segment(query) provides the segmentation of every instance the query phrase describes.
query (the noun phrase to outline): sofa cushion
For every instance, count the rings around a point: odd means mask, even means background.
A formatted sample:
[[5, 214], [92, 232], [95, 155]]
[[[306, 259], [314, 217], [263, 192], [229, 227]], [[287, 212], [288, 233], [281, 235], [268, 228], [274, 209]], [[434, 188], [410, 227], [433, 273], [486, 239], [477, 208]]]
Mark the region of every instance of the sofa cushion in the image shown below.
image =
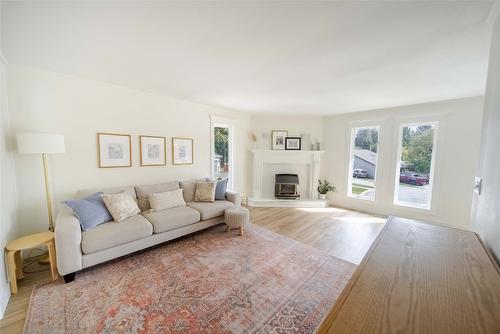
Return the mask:
[[209, 181], [209, 178], [202, 178], [198, 179], [194, 179], [190, 180], [180, 181], [180, 186], [183, 190], [183, 193], [184, 199], [186, 203], [194, 201], [195, 196], [196, 184], [198, 182], [204, 182]]
[[156, 212], [142, 212], [143, 216], [153, 225], [153, 229], [154, 233], [160, 233], [164, 232], [192, 224], [200, 221], [200, 213], [197, 211], [187, 206], [182, 206]]
[[80, 199], [91, 196], [92, 195], [98, 192], [102, 192], [104, 194], [114, 194], [122, 192], [126, 192], [128, 194], [137, 202], [137, 198], [135, 190], [133, 186], [124, 186], [122, 187], [100, 188], [78, 190], [76, 196], [76, 198]]
[[141, 215], [139, 214], [124, 220], [118, 223], [112, 222], [103, 223], [92, 229], [87, 231], [82, 231], [82, 237], [81, 246], [83, 254], [87, 254], [110, 248], [116, 246], [124, 244], [150, 236], [153, 232], [153, 227], [151, 223]]
[[143, 211], [146, 211], [150, 209], [149, 196], [154, 193], [158, 193], [176, 190], [179, 189], [179, 182], [173, 181], [174, 182], [159, 183], [147, 185], [135, 186], [135, 190], [137, 194], [139, 208]]
[[234, 203], [224, 200], [217, 200], [213, 202], [191, 202], [186, 205], [198, 211], [201, 216], [201, 220], [207, 220], [216, 217], [224, 215], [225, 210], [234, 206]]

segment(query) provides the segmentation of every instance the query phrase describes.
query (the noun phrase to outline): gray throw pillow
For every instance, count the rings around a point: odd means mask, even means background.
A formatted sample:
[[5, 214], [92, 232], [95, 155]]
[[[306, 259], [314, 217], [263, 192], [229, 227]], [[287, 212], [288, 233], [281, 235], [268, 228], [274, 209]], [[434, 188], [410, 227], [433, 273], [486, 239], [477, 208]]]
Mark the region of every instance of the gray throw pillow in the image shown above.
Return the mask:
[[69, 200], [63, 202], [67, 205], [73, 210], [74, 214], [79, 220], [82, 230], [86, 231], [106, 222], [112, 221], [113, 219], [110, 213], [106, 207], [102, 199], [102, 194], [103, 193], [99, 192], [92, 195], [82, 199], [78, 200]]
[[227, 189], [228, 179], [226, 178], [227, 179], [219, 180], [217, 182], [215, 193], [215, 200], [225, 200], [225, 194]]

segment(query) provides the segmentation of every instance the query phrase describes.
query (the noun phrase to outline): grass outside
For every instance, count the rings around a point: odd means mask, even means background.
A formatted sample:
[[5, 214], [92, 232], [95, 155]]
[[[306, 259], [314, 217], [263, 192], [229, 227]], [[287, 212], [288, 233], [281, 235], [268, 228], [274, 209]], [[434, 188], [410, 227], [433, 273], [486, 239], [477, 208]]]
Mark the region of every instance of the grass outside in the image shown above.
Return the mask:
[[371, 189], [367, 187], [356, 186], [358, 185], [353, 185], [352, 188], [352, 194], [357, 195], [359, 195], [367, 190]]

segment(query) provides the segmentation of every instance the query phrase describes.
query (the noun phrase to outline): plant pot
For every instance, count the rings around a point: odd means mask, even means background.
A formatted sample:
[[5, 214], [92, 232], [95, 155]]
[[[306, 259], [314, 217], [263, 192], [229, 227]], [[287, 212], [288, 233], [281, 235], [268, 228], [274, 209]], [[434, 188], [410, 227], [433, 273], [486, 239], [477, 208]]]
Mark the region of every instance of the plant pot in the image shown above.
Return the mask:
[[327, 194], [323, 194], [319, 193], [319, 199], [322, 200], [326, 200], [327, 198]]

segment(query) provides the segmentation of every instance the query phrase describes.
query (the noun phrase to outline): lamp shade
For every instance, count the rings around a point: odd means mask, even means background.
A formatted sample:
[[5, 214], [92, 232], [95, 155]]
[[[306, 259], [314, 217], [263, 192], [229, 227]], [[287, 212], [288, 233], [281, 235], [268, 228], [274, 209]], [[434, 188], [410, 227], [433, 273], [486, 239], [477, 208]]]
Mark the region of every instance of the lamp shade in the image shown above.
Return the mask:
[[64, 153], [65, 151], [64, 136], [59, 134], [37, 133], [16, 133], [18, 149], [19, 153], [24, 154], [32, 154], [55, 153]]

